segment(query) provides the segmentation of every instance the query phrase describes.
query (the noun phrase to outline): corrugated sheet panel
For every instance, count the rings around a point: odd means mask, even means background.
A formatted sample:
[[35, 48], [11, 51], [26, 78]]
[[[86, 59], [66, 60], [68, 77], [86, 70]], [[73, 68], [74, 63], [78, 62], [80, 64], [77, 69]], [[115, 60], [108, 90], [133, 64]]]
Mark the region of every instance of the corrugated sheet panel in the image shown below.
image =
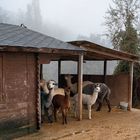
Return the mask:
[[7, 24], [0, 23], [0, 46], [17, 46], [26, 47], [43, 48], [57, 49], [74, 50], [84, 50], [80, 48], [67, 43], [54, 38], [31, 30], [30, 29], [15, 25]]

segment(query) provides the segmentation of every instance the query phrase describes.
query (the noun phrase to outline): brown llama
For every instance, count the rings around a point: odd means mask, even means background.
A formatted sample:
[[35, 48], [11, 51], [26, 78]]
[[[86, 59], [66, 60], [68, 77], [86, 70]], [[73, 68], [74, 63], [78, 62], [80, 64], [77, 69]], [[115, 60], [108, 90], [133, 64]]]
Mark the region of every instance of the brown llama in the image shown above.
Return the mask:
[[54, 109], [54, 117], [55, 121], [57, 121], [57, 117], [56, 114], [57, 116], [57, 111], [60, 109], [62, 113], [62, 124], [67, 124], [67, 117], [68, 111], [70, 108], [70, 88], [66, 87], [64, 90], [65, 92], [65, 96], [61, 95], [55, 95], [53, 98], [52, 102]]

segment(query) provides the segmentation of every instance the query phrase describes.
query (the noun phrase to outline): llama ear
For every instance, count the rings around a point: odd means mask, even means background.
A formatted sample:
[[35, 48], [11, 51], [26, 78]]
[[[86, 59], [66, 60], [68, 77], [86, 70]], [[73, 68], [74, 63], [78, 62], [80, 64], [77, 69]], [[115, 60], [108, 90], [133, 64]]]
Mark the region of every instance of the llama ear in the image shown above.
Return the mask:
[[72, 78], [75, 77], [70, 74], [68, 74], [68, 77], [72, 79]]
[[65, 80], [67, 80], [68, 76], [66, 75], [68, 74], [64, 75]]

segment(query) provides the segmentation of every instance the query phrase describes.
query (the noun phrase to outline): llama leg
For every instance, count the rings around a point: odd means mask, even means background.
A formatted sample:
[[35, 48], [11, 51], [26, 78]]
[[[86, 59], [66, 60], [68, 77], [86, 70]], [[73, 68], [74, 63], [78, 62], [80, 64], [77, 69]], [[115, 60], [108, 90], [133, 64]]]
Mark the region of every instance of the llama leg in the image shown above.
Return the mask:
[[106, 95], [106, 93], [105, 93], [99, 98], [101, 99], [98, 99], [99, 106], [98, 107], [96, 110], [96, 111], [100, 111], [102, 107], [103, 101]]
[[48, 109], [48, 119], [49, 123], [52, 123], [53, 121], [53, 116], [52, 107], [51, 105]]
[[108, 112], [111, 112], [111, 108], [109, 99], [105, 98], [106, 102], [108, 106], [108, 110], [109, 108]]
[[102, 106], [102, 102], [101, 101], [97, 102], [99, 103], [98, 108], [97, 107], [96, 111], [100, 111]]
[[75, 100], [74, 107], [74, 115], [75, 119], [78, 115], [77, 112], [78, 114], [78, 102], [77, 104]]
[[67, 114], [65, 114], [65, 122], [67, 125]]
[[54, 118], [56, 123], [57, 121], [57, 116], [56, 118], [57, 110], [58, 109], [54, 108]]
[[88, 118], [91, 119], [91, 105], [88, 105], [88, 116], [89, 114]]
[[78, 101], [76, 104], [76, 113], [75, 114], [77, 119], [78, 115]]
[[67, 110], [65, 110], [65, 124], [67, 124]]
[[66, 111], [62, 110], [62, 124], [65, 124], [65, 112]]

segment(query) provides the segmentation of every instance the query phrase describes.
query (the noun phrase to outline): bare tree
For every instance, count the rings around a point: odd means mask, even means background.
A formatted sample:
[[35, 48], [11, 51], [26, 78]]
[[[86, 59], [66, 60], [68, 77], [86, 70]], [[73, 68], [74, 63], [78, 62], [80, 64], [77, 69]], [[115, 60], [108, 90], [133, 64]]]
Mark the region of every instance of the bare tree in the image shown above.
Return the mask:
[[[138, 15], [140, 10], [140, 0], [113, 0], [113, 6], [114, 7], [110, 6], [108, 12], [107, 10], [106, 20], [105, 24], [106, 24], [108, 30], [108, 34], [107, 34], [111, 39], [113, 45], [115, 49], [121, 50], [127, 52], [139, 55], [140, 53], [140, 49], [139, 32], [137, 27], [139, 23], [139, 19]], [[122, 73], [128, 73], [130, 70], [129, 62], [124, 61], [120, 61], [115, 69], [114, 74]], [[140, 64], [138, 63], [137, 62], [134, 66], [134, 85], [135, 83], [136, 85], [135, 80], [136, 82], [139, 76], [140, 78]], [[134, 106], [137, 102], [138, 97], [140, 96], [136, 89], [135, 90], [134, 88], [133, 97], [133, 104]], [[135, 85], [134, 86], [135, 89]]]
[[32, 0], [32, 2], [31, 3], [27, 5], [27, 11], [25, 15], [25, 21], [27, 25], [28, 26], [35, 30], [41, 30], [42, 26], [42, 19], [40, 7], [39, 0]]
[[[140, 0], [112, 0], [113, 2], [113, 6], [110, 6], [106, 14], [105, 20], [105, 24], [107, 28], [108, 32], [106, 35], [110, 38], [112, 42], [115, 49], [122, 49], [120, 45], [122, 40], [124, 39], [127, 34], [125, 34], [129, 32], [125, 32], [130, 28], [133, 28], [135, 30], [138, 24], [138, 14], [140, 10]], [[137, 31], [136, 32], [137, 34]]]
[[7, 11], [6, 11], [0, 7], [0, 22], [3, 23], [8, 21], [8, 18]]

